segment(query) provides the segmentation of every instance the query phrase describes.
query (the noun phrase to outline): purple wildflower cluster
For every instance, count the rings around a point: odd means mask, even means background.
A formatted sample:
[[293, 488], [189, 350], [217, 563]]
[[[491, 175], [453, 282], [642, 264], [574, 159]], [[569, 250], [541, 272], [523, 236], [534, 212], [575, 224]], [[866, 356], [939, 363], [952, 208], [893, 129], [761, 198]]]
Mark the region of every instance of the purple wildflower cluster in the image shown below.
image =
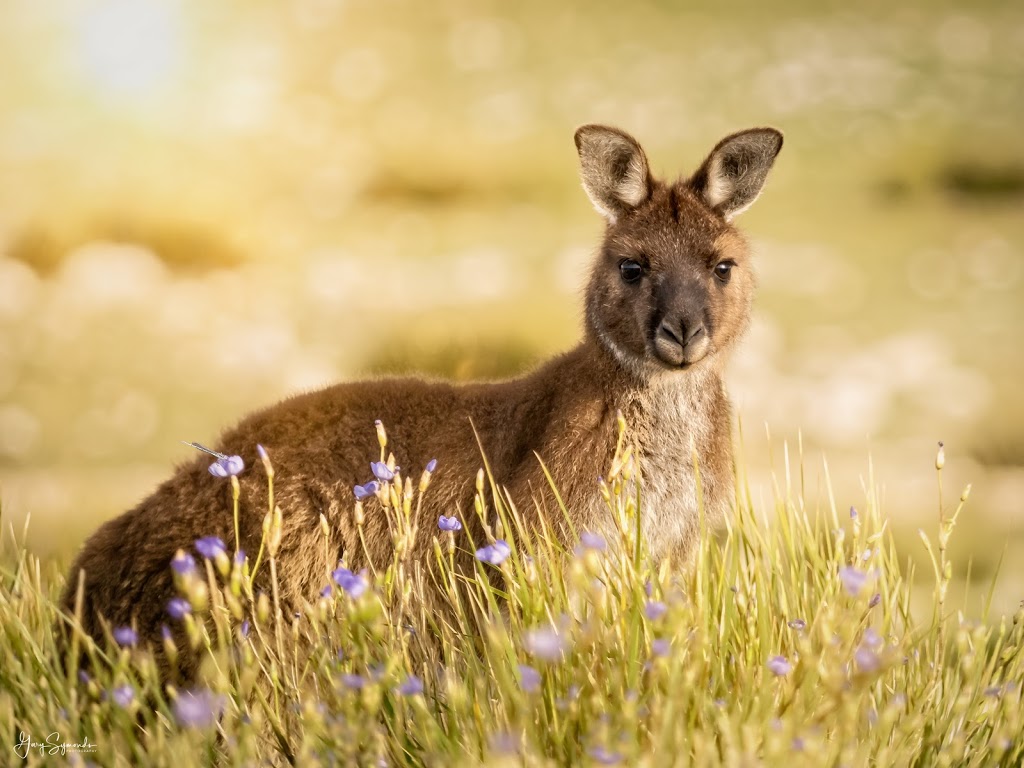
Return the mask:
[[[362, 485], [353, 486], [353, 492], [357, 500], [361, 501], [376, 495], [380, 491], [382, 484], [392, 482], [400, 471], [401, 467], [397, 466], [393, 468], [383, 461], [370, 462], [370, 470], [375, 478]], [[435, 471], [437, 464], [437, 459], [431, 459], [426, 466], [426, 471], [429, 475]], [[376, 422], [379, 434], [382, 428], [380, 420]]]
[[438, 528], [443, 531], [455, 532], [461, 530], [463, 526], [459, 520], [454, 516], [448, 517], [441, 515], [438, 520]]
[[538, 690], [541, 684], [541, 674], [535, 669], [528, 665], [518, 665], [518, 670], [522, 689], [528, 693]]
[[203, 729], [213, 726], [222, 714], [225, 706], [225, 698], [208, 690], [201, 690], [186, 690], [181, 692], [175, 700], [173, 708], [175, 717], [179, 725], [186, 728]]
[[210, 474], [221, 478], [236, 476], [244, 470], [245, 466], [243, 459], [236, 454], [231, 456], [220, 456], [209, 468]]
[[397, 690], [402, 696], [412, 696], [422, 694], [424, 690], [424, 684], [421, 678], [411, 673], [398, 687]]
[[195, 541], [194, 545], [197, 552], [204, 558], [213, 560], [220, 556], [225, 556], [227, 551], [223, 540], [215, 536], [206, 536]]
[[166, 611], [171, 618], [178, 621], [182, 620], [187, 615], [191, 613], [192, 609], [191, 604], [185, 598], [179, 597], [174, 597], [166, 604]]
[[580, 534], [579, 544], [574, 549], [574, 554], [578, 557], [584, 556], [588, 551], [601, 552], [605, 551], [607, 547], [604, 537], [599, 534], [589, 531], [585, 531]]
[[865, 629], [861, 642], [854, 652], [854, 661], [859, 671], [865, 674], [873, 674], [881, 668], [882, 664], [878, 651], [884, 643], [883, 639], [872, 627]]
[[508, 558], [511, 553], [511, 547], [503, 540], [497, 540], [492, 544], [476, 550], [476, 557], [479, 561], [496, 566], [500, 565]]
[[131, 685], [126, 684], [116, 687], [111, 691], [110, 698], [116, 705], [122, 709], [127, 709], [131, 706], [135, 699], [135, 692]]
[[332, 572], [332, 580], [347, 593], [351, 598], [355, 599], [361, 596], [367, 590], [369, 585], [363, 573], [355, 573], [345, 567], [340, 567]]
[[136, 645], [138, 641], [138, 634], [131, 626], [122, 626], [114, 629], [112, 634], [115, 641], [120, 647], [132, 647]]
[[591, 748], [588, 752], [595, 762], [601, 765], [615, 765], [621, 762], [623, 758], [621, 754], [613, 751], [603, 746], [597, 746]]
[[347, 688], [351, 690], [362, 690], [368, 683], [367, 678], [362, 675], [351, 673], [345, 673], [340, 676], [341, 683]]
[[659, 601], [649, 601], [645, 604], [644, 613], [647, 619], [651, 621], [656, 621], [662, 617], [667, 613], [668, 609], [667, 605], [663, 602]]
[[845, 590], [850, 596], [857, 597], [863, 590], [868, 580], [869, 574], [852, 566], [845, 566], [839, 570], [839, 578]]
[[371, 470], [376, 479], [382, 482], [389, 482], [393, 480], [397, 472], [401, 470], [397, 465], [393, 470], [387, 466], [384, 462], [379, 461], [370, 463]]
[[360, 501], [373, 496], [380, 490], [380, 484], [377, 480], [372, 480], [363, 485], [354, 486], [353, 491], [356, 499]]
[[524, 636], [524, 647], [529, 654], [538, 659], [549, 662], [561, 661], [565, 652], [566, 644], [562, 635], [553, 627], [543, 627], [527, 631]]
[[180, 576], [188, 576], [194, 573], [196, 564], [192, 555], [180, 549], [171, 562], [171, 566], [174, 572]]
[[785, 656], [777, 655], [769, 659], [766, 666], [775, 675], [780, 677], [789, 674], [792, 670], [792, 665]]

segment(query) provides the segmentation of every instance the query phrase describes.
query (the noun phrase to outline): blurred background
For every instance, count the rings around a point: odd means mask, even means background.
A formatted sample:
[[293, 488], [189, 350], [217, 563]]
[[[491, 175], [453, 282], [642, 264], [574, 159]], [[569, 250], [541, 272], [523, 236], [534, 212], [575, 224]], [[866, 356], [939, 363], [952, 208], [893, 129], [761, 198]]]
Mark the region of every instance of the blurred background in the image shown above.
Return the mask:
[[756, 2], [540, 2], [372, 0], [15, 0], [0, 5], [0, 493], [6, 536], [31, 514], [28, 543], [40, 555], [67, 558], [96, 524], [137, 502], [190, 453], [178, 440], [209, 441], [251, 408], [346, 377], [416, 370], [463, 379], [511, 375], [574, 343], [580, 332], [579, 289], [603, 226], [579, 187], [572, 133], [583, 122], [611, 122], [638, 136], [659, 175], [689, 173], [723, 134], [768, 123], [786, 132], [786, 145], [762, 198], [740, 221], [755, 245], [761, 285], [754, 325], [730, 372], [755, 500], [771, 510], [771, 471], [802, 437], [808, 495], [825, 503], [825, 455], [839, 508], [862, 504], [872, 470], [885, 514], [915, 559], [924, 553], [916, 529], [937, 527], [935, 442], [945, 440], [947, 502], [969, 481], [975, 489], [953, 546], [961, 577], [970, 565], [979, 592], [1005, 555], [994, 607], [1012, 611], [1024, 593], [1024, 343], [1024, 5], [1012, 2]]

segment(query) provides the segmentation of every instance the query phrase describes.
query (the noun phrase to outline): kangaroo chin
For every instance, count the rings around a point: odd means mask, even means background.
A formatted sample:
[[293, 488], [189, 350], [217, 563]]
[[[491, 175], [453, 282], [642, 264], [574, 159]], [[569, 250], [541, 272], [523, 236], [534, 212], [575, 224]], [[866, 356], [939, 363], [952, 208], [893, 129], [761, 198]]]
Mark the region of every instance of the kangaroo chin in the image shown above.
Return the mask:
[[[517, 504], [528, 530], [540, 530], [542, 509], [558, 509], [557, 503], [531, 503], [550, 492], [545, 466], [571, 518], [543, 520], [547, 529], [571, 547], [570, 530], [615, 530], [596, 483], [616, 448], [618, 412], [624, 415], [640, 469], [644, 503], [642, 528], [654, 558], [687, 557], [699, 535], [698, 480], [707, 518], [712, 521], [728, 511], [733, 497], [730, 414], [721, 370], [748, 323], [755, 284], [748, 247], [731, 220], [755, 200], [782, 145], [782, 135], [772, 128], [754, 128], [720, 140], [694, 174], [670, 182], [653, 179], [642, 147], [628, 134], [606, 126], [586, 125], [575, 133], [584, 190], [607, 224], [586, 286], [584, 336], [576, 347], [516, 380], [460, 385], [411, 378], [353, 382], [294, 397], [250, 415], [222, 435], [215, 449], [244, 459], [237, 527], [240, 547], [253, 554], [259, 549], [268, 491], [255, 446], [264, 445], [275, 466], [275, 499], [283, 515], [277, 558], [279, 597], [287, 611], [316, 599], [327, 574], [343, 559], [351, 570], [390, 562], [394, 545], [387, 521], [372, 495], [365, 500], [362, 527], [353, 520], [353, 488], [369, 479], [369, 463], [379, 451], [374, 421], [386, 424], [390, 448], [413, 473], [436, 457], [437, 470], [419, 508], [415, 538], [407, 543], [413, 564], [427, 572], [433, 567], [433, 537], [439, 515], [457, 515], [474, 542], [487, 542], [484, 524], [473, 515], [474, 479], [484, 451], [495, 479]], [[101, 637], [104, 625], [135, 625], [141, 642], [151, 642], [159, 653], [162, 625], [181, 631], [166, 613], [175, 590], [170, 563], [179, 549], [191, 550], [196, 540], [210, 536], [236, 541], [231, 486], [208, 473], [209, 457], [195, 457], [134, 508], [105, 523], [87, 541], [72, 567], [62, 605], [73, 613], [80, 579], [82, 584], [81, 620], [85, 632]], [[179, 674], [193, 676], [199, 659], [180, 636]], [[459, 548], [456, 566], [472, 570], [472, 553]]]

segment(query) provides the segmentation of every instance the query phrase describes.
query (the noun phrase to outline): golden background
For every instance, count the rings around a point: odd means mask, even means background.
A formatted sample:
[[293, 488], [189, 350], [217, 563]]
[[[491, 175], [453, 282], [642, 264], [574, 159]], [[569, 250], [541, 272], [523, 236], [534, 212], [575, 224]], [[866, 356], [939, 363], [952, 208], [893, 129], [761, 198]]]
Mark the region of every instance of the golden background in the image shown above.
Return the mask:
[[1008, 2], [575, 2], [128, 0], [15, 2], [0, 5], [0, 486], [5, 536], [27, 534], [34, 551], [66, 557], [97, 524], [145, 496], [189, 451], [178, 440], [208, 442], [246, 411], [294, 392], [352, 376], [414, 370], [466, 379], [515, 373], [572, 344], [579, 334], [579, 289], [602, 226], [579, 187], [572, 133], [584, 121], [617, 124], [639, 138], [659, 175], [689, 173], [723, 134], [752, 125], [775, 124], [787, 142], [761, 200], [738, 221], [756, 247], [761, 286], [751, 331], [729, 372], [756, 504], [772, 510], [771, 466], [782, 477], [788, 443], [796, 486], [796, 443], [802, 436], [807, 496], [826, 506], [824, 454], [840, 508], [863, 504], [870, 472], [909, 556], [924, 554], [915, 530], [934, 530], [938, 506], [933, 462], [936, 440], [946, 440], [948, 502], [970, 481], [975, 489], [954, 543], [960, 574], [982, 589], [1003, 558], [996, 606], [1015, 608], [1024, 574], [1024, 343], [1024, 5]]

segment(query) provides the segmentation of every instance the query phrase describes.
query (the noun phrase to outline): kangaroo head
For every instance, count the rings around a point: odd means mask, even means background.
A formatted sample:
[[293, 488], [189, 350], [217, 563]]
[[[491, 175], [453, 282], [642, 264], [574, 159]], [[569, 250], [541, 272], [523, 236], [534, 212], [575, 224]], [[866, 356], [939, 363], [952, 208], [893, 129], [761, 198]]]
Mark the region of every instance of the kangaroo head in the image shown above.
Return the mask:
[[782, 134], [773, 128], [757, 128], [733, 134], [720, 141], [693, 175], [670, 184], [653, 179], [643, 150], [632, 136], [611, 127], [586, 125], [575, 133], [584, 190], [608, 223], [604, 240], [594, 265], [586, 296], [587, 331], [626, 368], [643, 376], [664, 369], [687, 369], [703, 361], [716, 359], [733, 344], [748, 323], [754, 283], [747, 245], [730, 220], [754, 202], [783, 143]]

